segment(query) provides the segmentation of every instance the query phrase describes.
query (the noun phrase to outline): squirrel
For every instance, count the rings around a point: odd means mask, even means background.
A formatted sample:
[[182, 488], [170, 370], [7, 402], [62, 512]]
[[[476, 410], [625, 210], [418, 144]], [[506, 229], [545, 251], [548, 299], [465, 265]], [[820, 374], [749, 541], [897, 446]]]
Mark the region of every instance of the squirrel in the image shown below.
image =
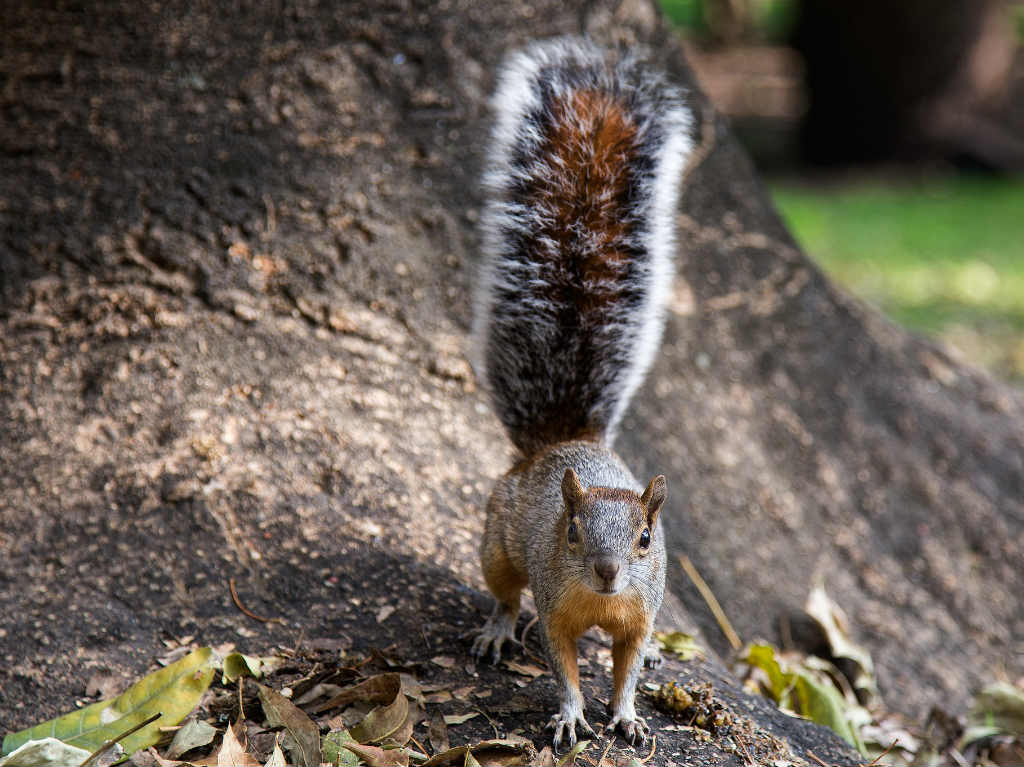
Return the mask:
[[595, 624], [611, 634], [614, 684], [610, 727], [636, 746], [645, 742], [650, 729], [634, 708], [635, 689], [664, 590], [666, 555], [659, 515], [667, 495], [666, 477], [658, 475], [643, 489], [612, 448], [618, 425], [635, 390], [642, 382], [661, 341], [665, 306], [674, 273], [674, 218], [684, 164], [692, 149], [691, 114], [680, 93], [630, 51], [607, 52], [588, 40], [572, 37], [536, 42], [506, 57], [492, 103], [496, 115], [484, 178], [485, 202], [481, 218], [483, 255], [473, 300], [473, 365], [520, 457], [496, 485], [488, 502], [481, 551], [483, 574], [497, 604], [471, 648], [475, 658], [500, 660], [502, 645], [513, 637], [523, 587], [532, 588], [543, 645], [560, 693], [560, 707], [549, 723], [557, 752], [564, 735], [575, 746], [577, 729], [595, 735], [584, 716], [577, 664], [577, 638]]

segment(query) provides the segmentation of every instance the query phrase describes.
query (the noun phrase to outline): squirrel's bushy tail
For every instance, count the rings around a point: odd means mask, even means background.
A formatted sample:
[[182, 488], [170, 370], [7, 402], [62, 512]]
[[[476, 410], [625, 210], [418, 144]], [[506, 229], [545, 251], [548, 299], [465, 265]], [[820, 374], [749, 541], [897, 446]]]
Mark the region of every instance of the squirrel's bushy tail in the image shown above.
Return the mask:
[[664, 307], [673, 276], [674, 218], [683, 166], [691, 150], [690, 115], [679, 93], [629, 54], [610, 60], [601, 49], [581, 39], [562, 38], [536, 43], [510, 56], [502, 69], [493, 102], [496, 115], [485, 182], [487, 198], [482, 218], [483, 256], [474, 301], [474, 362], [513, 441], [527, 456], [549, 444], [577, 438], [599, 439], [609, 444], [631, 396], [642, 381], [661, 340]]

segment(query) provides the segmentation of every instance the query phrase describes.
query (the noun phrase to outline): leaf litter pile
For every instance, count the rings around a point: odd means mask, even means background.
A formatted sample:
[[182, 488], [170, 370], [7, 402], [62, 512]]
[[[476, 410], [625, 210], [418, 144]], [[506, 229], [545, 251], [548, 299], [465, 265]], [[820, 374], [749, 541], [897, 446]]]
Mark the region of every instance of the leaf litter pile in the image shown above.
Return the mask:
[[[426, 667], [451, 671], [458, 663], [453, 657], [437, 656], [428, 663], [406, 663], [379, 649], [361, 658], [309, 650], [280, 649], [265, 657], [237, 653], [232, 645], [187, 650], [190, 637], [155, 670], [120, 693], [22, 731], [6, 734], [0, 746], [0, 767], [75, 765], [105, 766], [128, 760], [138, 765], [424, 765], [541, 765], [586, 764], [600, 767], [645, 765], [655, 756], [656, 738], [647, 757], [609, 757], [613, 737], [599, 756], [600, 743], [584, 740], [560, 759], [547, 746], [540, 751], [519, 731], [505, 735], [475, 699], [491, 695], [473, 685], [422, 684], [415, 675]], [[820, 634], [821, 656], [759, 643], [735, 647], [733, 669], [748, 690], [773, 699], [783, 711], [828, 726], [864, 755], [864, 765], [1024, 765], [1024, 680], [991, 684], [977, 696], [965, 721], [935, 708], [921, 727], [910, 725], [881, 705], [870, 656], [848, 639], [843, 612], [816, 586], [805, 605], [805, 616]], [[682, 731], [750, 765], [794, 765], [788, 745], [717, 697], [711, 681], [671, 682], [641, 686], [649, 702], [675, 719], [661, 731]], [[707, 655], [691, 636], [678, 632], [657, 635], [663, 650], [686, 662]], [[495, 737], [456, 744], [459, 726], [473, 720], [490, 725]], [[506, 660], [507, 669], [530, 679], [546, 673], [540, 666]], [[110, 678], [89, 680], [88, 689], [112, 696]]]
[[451, 747], [448, 729], [477, 716], [478, 712], [429, 717], [428, 747], [413, 736], [416, 726], [427, 721], [427, 702], [465, 701], [473, 688], [451, 690], [421, 684], [394, 659], [378, 651], [359, 663], [325, 662], [286, 649], [266, 658], [246, 655], [223, 648], [202, 647], [142, 678], [117, 697], [94, 703], [53, 720], [5, 736], [0, 751], [0, 767], [24, 765], [109, 765], [128, 758], [140, 765], [427, 765], [506, 765], [535, 763], [539, 755], [530, 740], [520, 737], [497, 738]]
[[[962, 766], [999, 767], [1024, 764], [1024, 679], [991, 683], [975, 696], [965, 719], [951, 716], [940, 706], [933, 707], [924, 723], [918, 726], [886, 708], [877, 687], [872, 659], [867, 651], [850, 641], [845, 614], [820, 584], [812, 588], [800, 618], [801, 648], [813, 647], [815, 653], [791, 648], [783, 650], [766, 643], [742, 645], [729, 624], [722, 627], [734, 648], [732, 671], [743, 680], [745, 689], [772, 699], [784, 712], [827, 726], [863, 755], [865, 767], [880, 765]], [[715, 737], [719, 748], [737, 754], [746, 764], [784, 764], [786, 745], [716, 700], [711, 682], [683, 685], [671, 682], [661, 685], [645, 685], [657, 704], [701, 738]], [[690, 635], [678, 632], [656, 635], [663, 650], [687, 661], [704, 653]], [[719, 606], [714, 612], [727, 622]]]

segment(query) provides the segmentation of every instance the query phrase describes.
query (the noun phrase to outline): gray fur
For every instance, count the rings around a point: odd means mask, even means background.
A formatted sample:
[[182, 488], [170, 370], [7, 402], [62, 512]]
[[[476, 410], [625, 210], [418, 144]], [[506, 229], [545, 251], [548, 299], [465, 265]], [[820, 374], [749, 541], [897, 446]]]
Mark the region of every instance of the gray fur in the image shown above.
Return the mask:
[[[561, 706], [551, 723], [558, 742], [567, 734], [570, 744], [575, 743], [575, 725], [588, 732], [589, 727], [582, 715], [582, 696], [570, 683], [553, 650], [545, 623], [561, 593], [578, 581], [589, 586], [591, 575], [590, 559], [596, 550], [612, 552], [624, 561], [625, 590], [639, 594], [652, 623], [663, 599], [666, 552], [660, 516], [653, 529], [650, 550], [644, 558], [633, 557], [634, 530], [621, 510], [612, 502], [600, 504], [581, 520], [585, 527], [583, 537], [588, 543], [581, 557], [566, 552], [558, 526], [566, 513], [561, 484], [567, 467], [575, 470], [584, 489], [596, 486], [626, 489], [640, 495], [644, 490], [616, 453], [596, 443], [579, 441], [566, 443], [550, 449], [522, 473], [510, 473], [497, 482], [490, 504], [502, 507], [501, 513], [488, 513], [484, 545], [499, 544], [517, 570], [527, 573], [540, 619], [540, 633], [559, 689]], [[637, 717], [634, 706], [635, 690], [650, 639], [650, 629], [631, 663], [627, 681], [612, 712], [612, 721], [630, 740], [646, 738], [646, 725]], [[481, 657], [491, 648], [494, 659], [500, 658], [500, 644], [510, 637], [518, 610], [518, 597], [513, 606], [499, 603], [472, 650]]]
[[[538, 42], [510, 55], [502, 68], [493, 102], [496, 115], [485, 179], [487, 201], [482, 218], [483, 256], [474, 297], [474, 365], [514, 443], [527, 454], [543, 447], [543, 443], [576, 438], [589, 431], [612, 445], [619, 420], [651, 363], [662, 335], [664, 310], [674, 273], [675, 212], [683, 166], [693, 147], [689, 134], [691, 116], [680, 92], [648, 69], [634, 53], [609, 53], [580, 38], [559, 38]], [[570, 274], [577, 264], [602, 253], [594, 244], [609, 239], [587, 229], [583, 219], [572, 225], [576, 244], [565, 253], [543, 232], [557, 212], [537, 202], [531, 190], [549, 187], [557, 160], [545, 152], [546, 131], [557, 122], [554, 107], [578, 91], [609, 93], [637, 125], [634, 165], [623, 169], [630, 175], [630, 195], [617, 215], [623, 230], [612, 242], [614, 251], [631, 253], [630, 261], [612, 283], [576, 284], [572, 289], [552, 276], [554, 262]], [[582, 328], [573, 312], [587, 297], [609, 289], [621, 292], [619, 302], [601, 309], [596, 328]], [[552, 427], [568, 407], [575, 408], [578, 419]], [[594, 206], [608, 202], [598, 193]], [[558, 196], [547, 200], [557, 208]]]

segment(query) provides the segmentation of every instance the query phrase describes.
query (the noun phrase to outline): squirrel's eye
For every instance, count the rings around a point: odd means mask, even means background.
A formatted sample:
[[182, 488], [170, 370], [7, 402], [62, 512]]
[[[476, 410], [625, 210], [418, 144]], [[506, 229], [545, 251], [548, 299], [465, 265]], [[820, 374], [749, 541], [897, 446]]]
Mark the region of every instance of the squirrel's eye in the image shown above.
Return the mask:
[[575, 522], [570, 522], [568, 529], [567, 535], [567, 539], [570, 544], [574, 544], [578, 543], [579, 539], [578, 530]]
[[649, 547], [651, 542], [650, 537], [650, 533], [649, 529], [644, 529], [640, 536], [638, 544], [640, 549], [645, 549]]

